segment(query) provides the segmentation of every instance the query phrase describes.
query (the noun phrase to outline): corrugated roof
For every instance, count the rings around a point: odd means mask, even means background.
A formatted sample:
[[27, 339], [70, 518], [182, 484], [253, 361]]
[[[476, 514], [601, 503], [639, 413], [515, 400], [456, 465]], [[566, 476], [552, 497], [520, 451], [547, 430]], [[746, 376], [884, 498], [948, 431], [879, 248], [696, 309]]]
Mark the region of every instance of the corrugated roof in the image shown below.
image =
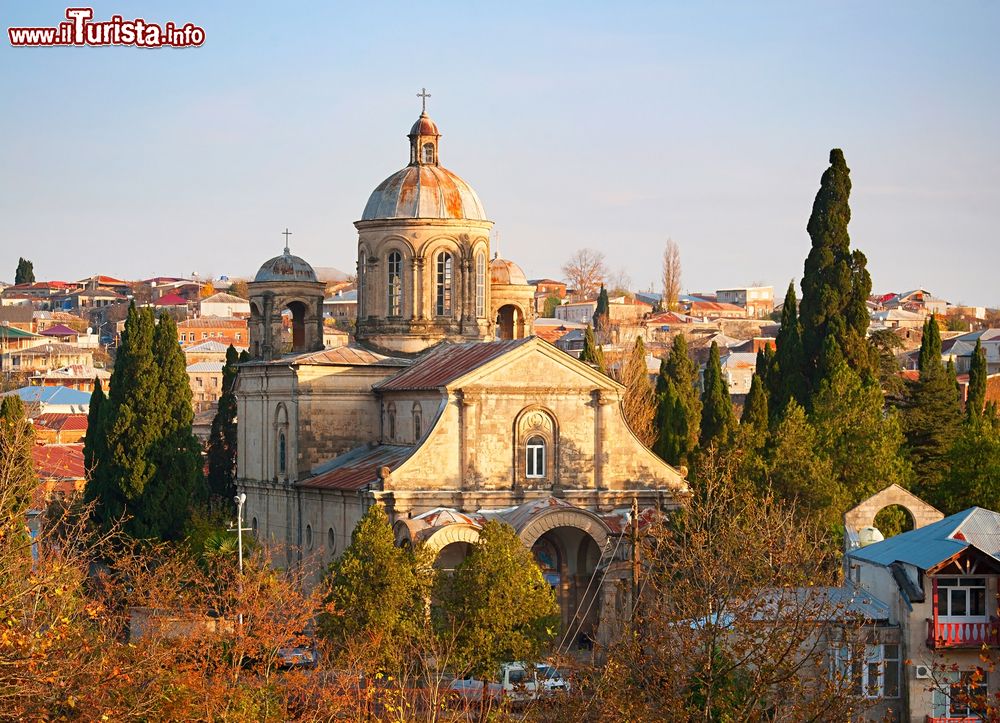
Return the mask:
[[83, 479], [85, 474], [82, 444], [62, 444], [58, 445], [34, 445], [32, 449], [32, 455], [37, 476], [41, 480], [76, 479]]
[[290, 358], [286, 357], [275, 362], [284, 365], [337, 365], [360, 366], [372, 365], [389, 366], [409, 366], [412, 362], [408, 360], [382, 355], [353, 344], [346, 345], [316, 352], [309, 352]]
[[222, 361], [202, 361], [187, 366], [185, 370], [189, 373], [221, 373], [226, 363]]
[[249, 304], [248, 300], [225, 292], [219, 292], [201, 300], [200, 304], [224, 303], [229, 304]]
[[198, 317], [200, 318], [189, 319], [178, 322], [177, 326], [179, 330], [183, 330], [193, 328], [224, 328], [245, 329], [249, 325], [245, 319], [230, 317]]
[[52, 413], [44, 413], [36, 416], [32, 419], [34, 426], [55, 431], [85, 431], [88, 427], [88, 415], [84, 414]]
[[426, 390], [440, 388], [491, 361], [529, 342], [534, 337], [528, 337], [523, 339], [487, 342], [471, 342], [459, 344], [443, 344], [430, 352], [408, 369], [374, 386], [381, 390]]
[[[228, 349], [229, 345], [213, 340], [208, 340], [195, 345], [189, 346], [184, 349], [184, 354], [201, 353], [226, 353]], [[235, 347], [237, 351], [242, 351], [247, 347]]]
[[[991, 556], [1000, 559], [1000, 513], [977, 507], [973, 507], [929, 525], [904, 533], [850, 552], [851, 557], [886, 566], [897, 561], [913, 565], [925, 571], [947, 560], [970, 545]], [[955, 539], [959, 531], [964, 539]]]
[[163, 296], [153, 302], [153, 306], [185, 306], [188, 304], [188, 300], [176, 294], [171, 293]]
[[35, 403], [42, 402], [48, 404], [89, 405], [91, 394], [63, 386], [29, 386], [13, 390], [4, 394], [16, 394], [26, 403]]
[[80, 333], [73, 329], [63, 324], [57, 324], [47, 328], [40, 333], [45, 336], [59, 337], [64, 336], [79, 336]]
[[74, 345], [56, 342], [48, 342], [40, 345], [17, 350], [14, 353], [21, 356], [46, 356], [54, 354], [75, 354], [92, 355], [91, 351]]
[[29, 338], [36, 337], [37, 335], [31, 332], [20, 329], [16, 327], [0, 325], [0, 338], [12, 339]]
[[379, 468], [387, 467], [391, 470], [397, 468], [415, 449], [414, 447], [394, 445], [377, 445], [372, 447], [357, 448], [334, 459], [322, 472], [299, 483], [299, 487], [310, 488], [351, 490], [361, 490], [375, 483], [378, 479]]

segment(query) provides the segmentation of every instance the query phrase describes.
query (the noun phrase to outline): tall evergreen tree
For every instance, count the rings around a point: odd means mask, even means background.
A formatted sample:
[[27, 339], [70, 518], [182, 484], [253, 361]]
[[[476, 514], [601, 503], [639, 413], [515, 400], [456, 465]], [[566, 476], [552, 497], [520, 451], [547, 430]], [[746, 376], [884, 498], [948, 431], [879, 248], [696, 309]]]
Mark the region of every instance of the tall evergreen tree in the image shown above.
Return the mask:
[[880, 387], [873, 377], [862, 378], [842, 360], [828, 377], [824, 379], [813, 401], [813, 409], [809, 418], [816, 432], [816, 451], [831, 462], [833, 477], [842, 490], [840, 497], [848, 505], [856, 504], [889, 484], [910, 485], [910, 470], [904, 448], [904, 439], [898, 415], [894, 410], [885, 411], [884, 398]]
[[25, 258], [19, 258], [16, 270], [14, 283], [16, 284], [35, 283], [35, 276], [33, 270], [33, 263]]
[[736, 425], [735, 415], [727, 383], [722, 373], [718, 344], [713, 341], [705, 369], [703, 383], [700, 444], [703, 448], [713, 443], [720, 447], [727, 447], [732, 440]]
[[107, 399], [100, 402], [95, 431], [88, 446], [92, 461], [85, 493], [86, 499], [95, 501], [95, 521], [106, 527], [127, 514], [126, 531], [138, 537], [177, 538], [189, 518], [191, 504], [201, 498], [202, 481], [200, 448], [191, 431], [193, 416], [190, 387], [174, 321], [166, 315], [156, 324], [150, 309], [137, 310], [133, 305], [129, 310], [117, 355]]
[[655, 421], [657, 436], [654, 449], [661, 458], [673, 465], [691, 466], [693, 454], [697, 447], [700, 434], [702, 404], [697, 389], [697, 367], [688, 354], [687, 340], [682, 333], [674, 337], [669, 355], [661, 364], [656, 383], [657, 411]]
[[606, 372], [605, 363], [602, 348], [597, 345], [593, 328], [589, 325], [584, 332], [584, 345], [579, 357], [580, 361], [596, 366], [601, 372]]
[[83, 452], [84, 458], [84, 468], [88, 477], [94, 469], [98, 459], [103, 456], [105, 432], [103, 425], [102, 410], [106, 399], [100, 379], [95, 377], [94, 386], [89, 405], [87, 431], [85, 435]]
[[754, 429], [757, 434], [766, 436], [769, 418], [767, 393], [759, 373], [754, 373], [751, 382], [751, 387], [747, 395], [740, 420], [741, 427], [749, 427]]
[[970, 363], [968, 395], [966, 402], [966, 413], [968, 418], [979, 417], [983, 412], [986, 400], [988, 368], [985, 352], [981, 344], [981, 340], [977, 339]]
[[946, 513], [955, 513], [973, 506], [978, 506], [993, 510], [1000, 508], [1000, 421], [990, 409], [986, 413], [968, 417], [962, 426], [949, 452], [949, 477], [942, 485], [939, 501]]
[[917, 380], [908, 384], [906, 397], [902, 411], [903, 428], [917, 481], [916, 493], [934, 505], [942, 504], [939, 487], [949, 474], [948, 453], [959, 431], [962, 414], [955, 381], [942, 362], [942, 352], [940, 332], [936, 319], [932, 316], [924, 323], [922, 344], [919, 355], [919, 375]]
[[233, 388], [238, 370], [239, 354], [231, 344], [226, 352], [226, 363], [223, 369], [222, 386], [217, 412], [213, 420], [207, 451], [208, 487], [209, 493], [228, 504], [235, 494], [235, 477], [237, 434], [236, 418], [237, 412], [236, 396]]
[[607, 328], [610, 310], [608, 292], [602, 283], [598, 297], [595, 311], [593, 317], [593, 325], [594, 329], [597, 334], [602, 334], [606, 332]]
[[794, 284], [790, 282], [783, 304], [780, 330], [776, 339], [776, 347], [767, 376], [769, 391], [769, 410], [773, 420], [782, 418], [785, 408], [792, 398], [802, 405], [806, 404], [808, 381], [806, 377], [800, 325]]
[[834, 148], [830, 154], [830, 167], [824, 172], [807, 227], [812, 246], [804, 266], [801, 318], [804, 368], [811, 394], [819, 388], [823, 373], [821, 362], [825, 344], [828, 353], [834, 346], [852, 369], [864, 375], [873, 372], [873, 356], [865, 335], [870, 321], [866, 303], [871, 291], [871, 279], [866, 267], [866, 256], [859, 250], [851, 251], [848, 230], [851, 213], [849, 205], [851, 183], [843, 152]]

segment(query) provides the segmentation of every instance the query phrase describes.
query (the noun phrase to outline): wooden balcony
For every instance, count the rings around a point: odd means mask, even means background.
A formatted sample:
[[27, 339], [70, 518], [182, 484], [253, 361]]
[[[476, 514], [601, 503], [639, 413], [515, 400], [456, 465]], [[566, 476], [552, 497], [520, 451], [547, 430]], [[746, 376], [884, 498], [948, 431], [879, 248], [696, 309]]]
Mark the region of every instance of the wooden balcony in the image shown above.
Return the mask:
[[[940, 620], [928, 619], [927, 644], [929, 648], [936, 649], [978, 648], [984, 645], [991, 646], [1000, 646], [1000, 621], [994, 618], [987, 620], [972, 622], [947, 622]], [[953, 719], [934, 719], [933, 720], [950, 721]]]

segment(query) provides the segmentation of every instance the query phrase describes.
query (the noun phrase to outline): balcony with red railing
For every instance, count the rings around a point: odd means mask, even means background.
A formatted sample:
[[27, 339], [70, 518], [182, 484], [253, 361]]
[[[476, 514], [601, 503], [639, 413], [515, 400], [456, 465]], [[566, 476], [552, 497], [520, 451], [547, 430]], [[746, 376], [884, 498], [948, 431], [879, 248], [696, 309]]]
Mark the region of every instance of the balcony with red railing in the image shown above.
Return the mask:
[[982, 723], [983, 719], [977, 716], [934, 716], [928, 715], [926, 718], [926, 723]]
[[[979, 648], [984, 645], [991, 646], [1000, 646], [1000, 622], [996, 618], [984, 619], [980, 621], [974, 621], [952, 622], [937, 618], [927, 620], [928, 627], [927, 640], [928, 647], [934, 649]], [[952, 719], [939, 719], [943, 721]]]

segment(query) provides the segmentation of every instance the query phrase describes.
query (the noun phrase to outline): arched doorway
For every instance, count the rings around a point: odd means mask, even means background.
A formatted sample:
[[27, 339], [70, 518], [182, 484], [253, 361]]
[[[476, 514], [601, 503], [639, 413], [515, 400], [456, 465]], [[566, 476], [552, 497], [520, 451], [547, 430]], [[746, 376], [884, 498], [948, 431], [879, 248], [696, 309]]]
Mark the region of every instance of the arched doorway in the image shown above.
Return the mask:
[[567, 645], [572, 648], [585, 648], [591, 646], [596, 634], [601, 615], [600, 604], [600, 592], [602, 577], [597, 568], [601, 557], [600, 549], [592, 536], [578, 527], [557, 527], [544, 532], [532, 545], [532, 552], [547, 582], [554, 591], [561, 613], [561, 635], [565, 637]]
[[514, 304], [507, 304], [502, 306], [498, 309], [496, 323], [496, 335], [498, 339], [505, 340], [520, 338], [523, 336], [523, 318], [519, 309]]
[[449, 543], [439, 551], [435, 559], [433, 566], [436, 570], [451, 573], [462, 563], [473, 547], [470, 543], [463, 541]]
[[287, 309], [291, 314], [291, 352], [298, 352], [306, 351], [305, 332], [305, 321], [306, 309], [304, 304], [299, 301], [293, 301], [287, 305]]

